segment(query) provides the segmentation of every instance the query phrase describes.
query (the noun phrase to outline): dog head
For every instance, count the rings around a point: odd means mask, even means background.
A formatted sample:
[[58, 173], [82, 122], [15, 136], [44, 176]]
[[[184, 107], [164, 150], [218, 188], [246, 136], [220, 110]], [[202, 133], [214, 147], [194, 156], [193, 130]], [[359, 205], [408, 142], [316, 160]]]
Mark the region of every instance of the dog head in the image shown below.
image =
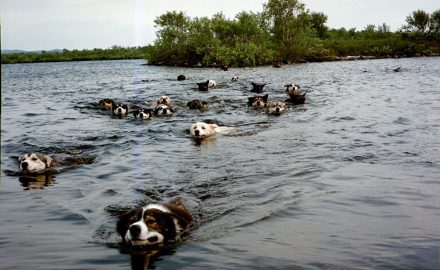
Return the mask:
[[197, 83], [198, 87], [198, 90], [201, 91], [208, 91], [209, 85], [209, 81], [205, 81], [207, 82]]
[[263, 89], [266, 84], [260, 84], [253, 82], [251, 82], [251, 83], [253, 87], [253, 90], [252, 88], [251, 92], [262, 93], [263, 91]]
[[190, 132], [194, 139], [203, 139], [212, 136], [216, 134], [216, 130], [218, 127], [218, 125], [214, 124], [209, 124], [203, 122], [199, 122], [192, 124], [190, 128]]
[[208, 87], [213, 87], [217, 86], [216, 82], [213, 80], [208, 80], [207, 83], [208, 83]]
[[268, 94], [267, 94], [263, 96], [258, 96], [250, 97], [249, 96], [247, 105], [254, 107], [265, 107], [268, 99]]
[[192, 221], [192, 217], [188, 210], [183, 205], [171, 204], [149, 204], [147, 206], [135, 209], [127, 213], [120, 215], [117, 225], [117, 232], [123, 239], [125, 241], [135, 246], [141, 246], [156, 245], [179, 240], [180, 236], [188, 229]]
[[286, 92], [289, 96], [294, 95], [298, 95], [302, 94], [300, 92], [300, 86], [295, 84], [289, 83], [291, 84], [286, 84], [284, 87], [286, 88]]
[[37, 172], [42, 171], [50, 167], [51, 167], [55, 164], [54, 159], [46, 155], [39, 154], [35, 153], [29, 153], [25, 154], [19, 158], [19, 170], [22, 172]]
[[182, 81], [186, 79], [185, 75], [178, 75], [177, 79], [178, 81]]
[[273, 115], [279, 116], [280, 115], [286, 111], [286, 104], [283, 102], [269, 102], [266, 107], [267, 107], [267, 113]]
[[153, 114], [152, 110], [146, 109], [138, 109], [134, 111], [133, 114], [136, 119], [145, 119], [143, 120], [149, 119], [151, 118]]
[[114, 103], [112, 107], [112, 111], [113, 115], [119, 116], [123, 116], [128, 114], [128, 105], [126, 104], [118, 103]]
[[171, 104], [171, 99], [167, 96], [161, 96], [161, 97], [157, 99], [156, 104], [156, 106], [163, 104], [164, 105], [170, 106]]
[[195, 99], [187, 103], [187, 106], [191, 109], [207, 110], [208, 104], [206, 101], [198, 100], [200, 99]]
[[115, 102], [111, 99], [103, 99], [99, 101], [99, 107], [103, 110], [108, 110], [112, 109], [112, 107]]
[[233, 76], [235, 77], [232, 77], [231, 81], [238, 81], [239, 79], [239, 77], [237, 76]]
[[154, 111], [154, 115], [171, 115], [174, 111], [171, 107], [163, 104], [161, 104], [157, 106]]

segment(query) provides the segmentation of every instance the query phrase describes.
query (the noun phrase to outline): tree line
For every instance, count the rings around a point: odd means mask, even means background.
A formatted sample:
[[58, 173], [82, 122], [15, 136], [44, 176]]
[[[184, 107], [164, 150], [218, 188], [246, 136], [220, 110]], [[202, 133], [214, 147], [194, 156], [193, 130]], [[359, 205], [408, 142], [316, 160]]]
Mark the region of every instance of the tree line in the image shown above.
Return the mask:
[[328, 18], [323, 12], [310, 12], [300, 0], [269, 0], [263, 6], [261, 12], [241, 12], [231, 19], [227, 18], [220, 12], [210, 17], [189, 17], [183, 12], [173, 11], [167, 12], [157, 17], [154, 22], [157, 29], [155, 43], [144, 47], [130, 48], [113, 47], [105, 50], [100, 49], [77, 51], [69, 51], [65, 50], [61, 53], [43, 53], [30, 56], [21, 54], [13, 55], [2, 55], [2, 63], [25, 61], [30, 58], [29, 62], [83, 60], [130, 59], [143, 58], [154, 65], [193, 66], [234, 66], [239, 67], [303, 61], [326, 61], [349, 55], [359, 55], [381, 57], [406, 57], [422, 55], [440, 55], [440, 9], [430, 14], [422, 10], [417, 10], [408, 15], [402, 28], [395, 32], [390, 31], [390, 27], [385, 22], [381, 25], [368, 25], [362, 30], [339, 28], [341, 29], [329, 29], [326, 24]]

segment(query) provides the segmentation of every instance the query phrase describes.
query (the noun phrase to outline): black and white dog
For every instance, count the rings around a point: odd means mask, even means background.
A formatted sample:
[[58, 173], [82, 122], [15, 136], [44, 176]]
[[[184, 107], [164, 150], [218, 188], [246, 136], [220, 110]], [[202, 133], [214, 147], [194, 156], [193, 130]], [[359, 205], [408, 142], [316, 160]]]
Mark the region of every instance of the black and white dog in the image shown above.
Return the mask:
[[290, 83], [285, 85], [286, 89], [286, 92], [289, 97], [289, 98], [284, 101], [287, 102], [288, 102], [294, 105], [300, 104], [304, 104], [305, 102], [305, 96], [307, 92], [302, 93], [300, 89], [300, 86], [295, 84]]
[[248, 103], [247, 101], [248, 106], [251, 106], [257, 108], [262, 108], [266, 106], [268, 99], [268, 94], [267, 94], [263, 96], [258, 96], [248, 97]]
[[217, 86], [216, 82], [213, 80], [207, 80], [206, 82], [198, 83], [196, 83], [198, 86], [199, 91], [208, 91], [208, 89], [213, 87]]
[[191, 214], [185, 206], [179, 202], [171, 202], [169, 203], [164, 203], [150, 204], [146, 206], [138, 208], [126, 213], [121, 214], [119, 217], [116, 228], [117, 232], [125, 242], [130, 244], [133, 246], [140, 246], [159, 245], [168, 242], [174, 242], [179, 240], [184, 233], [188, 231], [192, 224], [193, 219]]
[[169, 106], [164, 104], [157, 105], [153, 113], [155, 114], [153, 115], [164, 116], [168, 116], [173, 114], [174, 112], [173, 108]]
[[128, 113], [128, 106], [127, 104], [117, 103], [113, 103], [112, 108], [112, 114], [116, 116], [121, 116], [119, 117], [126, 116]]
[[20, 172], [29, 173], [35, 173], [42, 172], [47, 169], [56, 165], [57, 163], [54, 159], [54, 158], [47, 155], [40, 154], [36, 153], [27, 153], [20, 157], [19, 158], [19, 170]]
[[266, 84], [261, 84], [253, 82], [251, 82], [253, 88], [252, 89], [250, 92], [261, 93], [263, 92], [263, 89]]
[[133, 114], [134, 118], [139, 119], [148, 120], [146, 119], [151, 119], [151, 118], [153, 115], [153, 111], [150, 109], [138, 109], [133, 112]]

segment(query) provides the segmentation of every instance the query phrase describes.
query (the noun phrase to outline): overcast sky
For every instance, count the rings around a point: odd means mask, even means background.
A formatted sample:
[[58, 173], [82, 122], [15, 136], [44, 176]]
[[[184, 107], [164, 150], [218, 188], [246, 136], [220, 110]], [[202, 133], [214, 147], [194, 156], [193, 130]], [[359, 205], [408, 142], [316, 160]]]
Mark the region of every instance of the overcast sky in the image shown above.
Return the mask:
[[[108, 48], [114, 45], [123, 46], [142, 46], [154, 42], [155, 36], [154, 19], [167, 11], [183, 11], [190, 17], [210, 16], [221, 11], [228, 17], [233, 18], [239, 11], [251, 11], [258, 12], [262, 11], [262, 5], [266, 0], [122, 0], [1, 0], [1, 49], [43, 50], [60, 49], [81, 49]], [[328, 16], [327, 25], [332, 28], [354, 28], [361, 30], [369, 24], [377, 25], [385, 23], [394, 31], [401, 27], [405, 22], [405, 18], [413, 11], [421, 9], [430, 13], [440, 8], [440, 0], [302, 0], [308, 10], [322, 12]]]

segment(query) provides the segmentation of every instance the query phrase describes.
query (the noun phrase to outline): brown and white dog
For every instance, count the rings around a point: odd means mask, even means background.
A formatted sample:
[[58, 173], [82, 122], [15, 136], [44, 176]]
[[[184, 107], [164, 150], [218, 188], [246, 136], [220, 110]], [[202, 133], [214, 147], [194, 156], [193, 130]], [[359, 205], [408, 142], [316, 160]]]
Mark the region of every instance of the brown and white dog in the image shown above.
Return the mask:
[[167, 96], [161, 96], [161, 97], [157, 99], [156, 103], [156, 107], [157, 106], [164, 104], [163, 105], [171, 106], [171, 99]]
[[117, 232], [125, 242], [130, 244], [133, 246], [139, 246], [160, 245], [165, 243], [178, 241], [185, 232], [187, 232], [192, 224], [193, 219], [191, 214], [185, 206], [179, 202], [171, 202], [169, 203], [163, 203], [151, 204], [141, 207], [120, 215], [116, 228]]
[[115, 103], [114, 100], [110, 99], [103, 99], [99, 101], [99, 107], [103, 110], [111, 110], [114, 103]]
[[206, 110], [208, 107], [208, 103], [205, 101], [197, 99], [194, 99], [187, 103], [187, 105], [189, 108], [190, 109], [198, 109], [202, 111]]
[[36, 153], [27, 153], [20, 157], [19, 158], [19, 170], [20, 172], [29, 173], [35, 173], [42, 172], [47, 169], [56, 165], [58, 163], [56, 162], [55, 162], [54, 158], [47, 155], [40, 154]]

